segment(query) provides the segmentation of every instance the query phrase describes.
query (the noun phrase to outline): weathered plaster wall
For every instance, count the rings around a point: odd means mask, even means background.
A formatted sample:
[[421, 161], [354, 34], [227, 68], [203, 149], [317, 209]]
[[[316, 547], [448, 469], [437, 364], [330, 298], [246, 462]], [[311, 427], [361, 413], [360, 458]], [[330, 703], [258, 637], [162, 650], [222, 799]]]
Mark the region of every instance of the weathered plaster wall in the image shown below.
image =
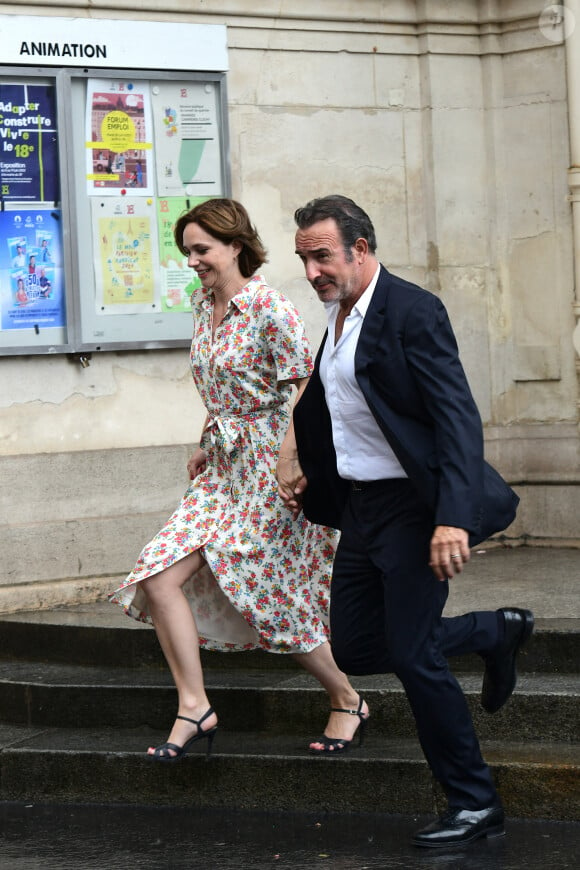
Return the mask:
[[0, 390], [0, 455], [19, 455], [119, 448], [172, 443], [192, 443], [197, 441], [202, 423], [203, 409], [194, 389], [189, 371], [187, 349], [106, 354], [94, 358], [90, 366], [84, 370], [79, 364], [60, 357], [20, 357], [0, 359], [2, 383]]
[[[486, 426], [489, 458], [525, 492], [525, 505], [509, 534], [577, 541], [579, 506], [578, 384], [573, 346], [574, 250], [566, 174], [570, 164], [564, 40], [547, 40], [538, 26], [543, 0], [432, 2], [323, 0], [319, 1], [183, 0], [117, 0], [85, 2], [0, 4], [0, 13], [227, 23], [230, 65], [228, 92], [233, 194], [246, 204], [270, 252], [266, 275], [297, 302], [315, 344], [323, 330], [322, 308], [303, 278], [294, 250], [293, 209], [315, 196], [338, 191], [359, 200], [375, 221], [381, 258], [388, 267], [440, 294], [451, 312], [465, 365]], [[0, 521], [5, 559], [0, 581], [8, 604], [14, 585], [71, 577], [70, 594], [79, 594], [79, 578], [120, 573], [130, 568], [141, 544], [172, 508], [184, 485], [185, 446], [196, 442], [204, 414], [190, 381], [186, 350], [96, 354], [87, 370], [58, 357], [0, 358], [0, 455], [5, 483], [0, 494]]]

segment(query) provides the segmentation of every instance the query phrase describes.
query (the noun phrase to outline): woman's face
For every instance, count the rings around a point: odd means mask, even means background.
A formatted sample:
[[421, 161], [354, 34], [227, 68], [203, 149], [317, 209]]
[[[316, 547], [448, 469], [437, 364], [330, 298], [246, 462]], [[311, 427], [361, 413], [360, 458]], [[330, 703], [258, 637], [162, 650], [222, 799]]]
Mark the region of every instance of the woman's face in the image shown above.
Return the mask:
[[237, 290], [241, 277], [237, 257], [241, 248], [240, 243], [236, 241], [226, 244], [207, 233], [196, 223], [190, 223], [185, 226], [183, 237], [183, 248], [188, 254], [188, 266], [195, 269], [203, 286], [208, 289], [222, 291], [230, 289], [234, 286]]

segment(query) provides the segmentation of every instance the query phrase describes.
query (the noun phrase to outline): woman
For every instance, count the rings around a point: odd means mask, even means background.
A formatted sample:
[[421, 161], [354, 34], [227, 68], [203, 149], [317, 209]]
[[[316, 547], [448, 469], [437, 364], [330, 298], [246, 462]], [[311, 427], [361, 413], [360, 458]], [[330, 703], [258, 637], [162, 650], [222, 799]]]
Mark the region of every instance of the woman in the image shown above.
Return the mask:
[[25, 306], [28, 302], [28, 296], [25, 287], [24, 280], [21, 276], [17, 280], [17, 284], [16, 299], [19, 306]]
[[180, 759], [194, 741], [208, 739], [208, 754], [219, 722], [205, 691], [199, 648], [240, 650], [260, 648], [271, 652], [290, 654], [323, 685], [331, 701], [331, 713], [324, 736], [310, 745], [312, 752], [336, 754], [348, 748], [358, 727], [361, 742], [369, 708], [335, 665], [327, 638], [328, 589], [337, 533], [292, 516], [279, 497], [274, 472], [279, 453], [284, 461], [284, 439], [291, 417], [292, 385], [302, 393], [313, 365], [302, 323], [293, 305], [254, 272], [267, 260], [265, 251], [244, 207], [230, 199], [213, 199], [200, 204], [177, 220], [175, 241], [203, 285], [191, 298], [194, 321], [191, 362], [194, 381], [208, 411], [199, 446], [187, 464], [192, 482], [175, 514], [143, 551], [133, 572], [111, 598], [137, 619], [152, 621], [178, 691], [178, 714], [167, 743], [147, 751], [155, 761], [170, 762]]

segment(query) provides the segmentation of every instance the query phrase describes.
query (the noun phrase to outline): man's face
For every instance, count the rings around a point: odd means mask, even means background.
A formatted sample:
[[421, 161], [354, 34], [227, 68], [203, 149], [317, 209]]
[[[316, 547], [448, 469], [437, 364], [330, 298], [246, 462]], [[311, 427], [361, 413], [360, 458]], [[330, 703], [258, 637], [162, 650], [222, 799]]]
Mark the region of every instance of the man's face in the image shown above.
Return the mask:
[[322, 302], [343, 301], [358, 297], [364, 288], [361, 284], [361, 261], [355, 248], [346, 254], [340, 233], [335, 221], [330, 218], [318, 222], [305, 229], [298, 229], [296, 235], [296, 252], [304, 264], [306, 277]]

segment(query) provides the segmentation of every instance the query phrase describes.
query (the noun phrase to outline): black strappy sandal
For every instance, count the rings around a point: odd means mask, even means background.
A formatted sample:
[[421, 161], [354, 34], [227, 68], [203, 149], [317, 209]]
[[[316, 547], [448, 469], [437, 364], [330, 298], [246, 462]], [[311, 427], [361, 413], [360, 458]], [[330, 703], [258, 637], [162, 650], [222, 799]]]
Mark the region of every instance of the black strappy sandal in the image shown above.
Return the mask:
[[[204, 739], [208, 740], [206, 759], [210, 757], [214, 738], [217, 730], [217, 725], [205, 731], [201, 730], [201, 725], [214, 711], [211, 706], [199, 720], [194, 720], [185, 716], [179, 715], [175, 718], [188, 721], [197, 726], [197, 732], [182, 746], [172, 743], [167, 742], [155, 748], [154, 752], [147, 757], [159, 762], [168, 763], [177, 761], [183, 757], [194, 742]], [[176, 754], [170, 754], [170, 750]]]
[[[353, 741], [343, 738], [330, 738], [324, 735], [316, 742], [323, 744], [323, 749], [316, 749], [310, 748], [310, 752], [315, 755], [334, 755], [342, 753], [348, 750]], [[370, 715], [369, 712], [365, 715], [362, 711], [364, 700], [359, 696], [359, 703], [357, 709], [331, 708], [331, 712], [340, 712], [358, 716], [360, 722], [358, 731], [359, 737], [358, 746], [362, 746], [364, 735]]]

